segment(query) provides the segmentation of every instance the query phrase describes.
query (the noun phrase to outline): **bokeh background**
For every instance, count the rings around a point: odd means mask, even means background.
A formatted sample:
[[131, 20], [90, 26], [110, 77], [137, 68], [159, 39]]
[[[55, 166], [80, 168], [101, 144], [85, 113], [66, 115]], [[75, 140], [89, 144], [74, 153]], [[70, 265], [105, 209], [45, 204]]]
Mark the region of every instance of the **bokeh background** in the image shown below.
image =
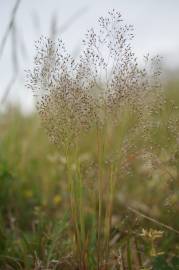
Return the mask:
[[[143, 55], [148, 53], [152, 56], [159, 54], [162, 58], [162, 82], [165, 98], [161, 111], [156, 113], [151, 120], [154, 125], [150, 126], [148, 140], [142, 136], [143, 125], [139, 129], [137, 135], [130, 131], [130, 126], [136, 122], [127, 110], [121, 120], [121, 125], [131, 140], [130, 149], [124, 148], [123, 155], [119, 169], [119, 189], [116, 189], [111, 237], [115, 258], [119, 259], [131, 256], [131, 267], [127, 266], [122, 268], [131, 270], [146, 269], [161, 270], [165, 269], [176, 270], [179, 264], [179, 124], [179, 0], [38, 0], [0, 0], [0, 270], [38, 269], [54, 269], [54, 264], [59, 265], [59, 269], [72, 270], [76, 267], [68, 267], [73, 245], [73, 235], [69, 233], [70, 224], [67, 211], [69, 206], [67, 187], [67, 164], [65, 154], [55, 146], [50, 144], [47, 136], [42, 127], [39, 116], [36, 111], [32, 94], [25, 86], [25, 71], [33, 66], [33, 58], [35, 54], [35, 41], [43, 35], [56, 39], [62, 37], [67, 48], [76, 58], [79, 54], [82, 44], [82, 40], [88, 28], [97, 26], [97, 18], [104, 15], [113, 8], [121, 13], [125, 22], [134, 25], [134, 32], [133, 49], [142, 64]], [[95, 185], [96, 175], [95, 139], [89, 134], [80, 140], [80, 158], [84, 164], [84, 170]], [[120, 130], [111, 132], [113, 146], [115, 150], [119, 148], [118, 139], [124, 133]], [[61, 266], [61, 257], [66, 265]], [[90, 218], [87, 224], [91, 227]], [[94, 193], [94, 188], [88, 191]], [[151, 255], [151, 244], [153, 249]]]
[[[0, 0], [0, 45], [3, 41], [4, 36], [7, 36], [5, 45], [0, 53], [0, 99], [6, 99], [3, 103], [10, 102], [18, 103], [26, 111], [31, 111], [33, 108], [33, 103], [32, 94], [27, 91], [24, 87], [24, 70], [29, 68], [32, 64], [32, 60], [35, 53], [34, 42], [42, 35], [49, 36], [55, 38], [63, 38], [67, 48], [71, 51], [74, 56], [77, 56], [80, 51], [82, 40], [87, 29], [97, 25], [97, 18], [113, 8], [120, 11], [126, 23], [133, 24], [135, 28], [135, 38], [133, 42], [134, 51], [139, 58], [148, 52], [152, 55], [158, 54], [163, 57], [163, 70], [169, 75], [176, 75], [179, 68], [179, 1], [177, 0], [117, 0], [79, 0], [73, 1], [68, 0], [64, 1], [56, 0], [30, 0], [32, 1], [22, 0], [18, 1], [12, 0]], [[7, 35], [5, 35], [17, 1], [18, 7], [14, 14], [13, 25], [11, 25]], [[5, 92], [9, 92], [7, 98]]]

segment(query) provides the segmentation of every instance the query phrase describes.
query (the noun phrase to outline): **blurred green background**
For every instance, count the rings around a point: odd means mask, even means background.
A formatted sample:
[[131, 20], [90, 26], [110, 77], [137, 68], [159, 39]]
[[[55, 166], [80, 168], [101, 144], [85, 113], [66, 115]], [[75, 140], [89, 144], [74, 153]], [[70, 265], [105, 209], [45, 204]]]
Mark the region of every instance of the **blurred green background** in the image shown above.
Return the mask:
[[[72, 240], [69, 234], [68, 195], [66, 184], [66, 165], [63, 153], [50, 143], [40, 123], [39, 117], [35, 111], [31, 93], [27, 92], [24, 85], [24, 68], [28, 68], [32, 63], [32, 57], [34, 53], [33, 43], [41, 34], [45, 34], [55, 39], [62, 35], [74, 56], [78, 55], [81, 46], [79, 42], [87, 28], [91, 27], [91, 21], [109, 9], [114, 7], [120, 10], [127, 18], [127, 22], [135, 23], [138, 41], [133, 44], [139, 59], [143, 53], [149, 52], [153, 54], [158, 53], [164, 56], [162, 81], [166, 102], [161, 113], [156, 120], [157, 125], [150, 129], [150, 141], [148, 145], [149, 155], [143, 155], [143, 144], [139, 138], [134, 138], [135, 149], [131, 149], [124, 157], [121, 167], [120, 182], [116, 194], [112, 224], [111, 240], [126, 252], [129, 261], [129, 249], [136, 259], [138, 251], [136, 240], [140, 245], [139, 251], [148, 266], [152, 262], [153, 270], [174, 270], [179, 269], [179, 147], [179, 107], [178, 52], [179, 48], [178, 37], [178, 1], [120, 1], [103, 1], [77, 1], [67, 5], [64, 1], [58, 4], [59, 13], [54, 11], [58, 2], [46, 1], [39, 1], [36, 7], [35, 1], [1, 1], [0, 6], [1, 21], [3, 26], [0, 31], [0, 168], [0, 269], [4, 270], [19, 269], [72, 269], [65, 264], [58, 266], [59, 258], [70, 261], [71, 245]], [[81, 143], [81, 158], [84, 162], [84, 166], [94, 164], [95, 160], [90, 151], [94, 147], [93, 141], [85, 136]], [[152, 235], [148, 237], [142, 236], [142, 229], [147, 231], [154, 230], [160, 230], [164, 233], [155, 243], [156, 256], [150, 255]], [[125, 269], [140, 269], [137, 260], [133, 259], [133, 268]]]

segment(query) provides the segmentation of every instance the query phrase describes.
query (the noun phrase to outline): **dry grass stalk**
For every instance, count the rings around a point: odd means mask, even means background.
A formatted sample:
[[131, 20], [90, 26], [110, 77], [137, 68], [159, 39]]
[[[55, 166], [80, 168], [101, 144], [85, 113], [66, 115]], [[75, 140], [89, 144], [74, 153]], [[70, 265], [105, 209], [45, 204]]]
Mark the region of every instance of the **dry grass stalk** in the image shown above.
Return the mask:
[[[83, 41], [84, 47], [79, 57], [76, 61], [67, 51], [61, 39], [56, 43], [47, 38], [41, 38], [36, 44], [37, 54], [34, 60], [34, 67], [32, 71], [28, 71], [28, 80], [27, 85], [33, 92], [37, 102], [37, 108], [51, 141], [62, 147], [66, 154], [67, 166], [71, 204], [72, 221], [74, 226], [75, 236], [80, 269], [88, 269], [88, 252], [89, 232], [85, 231], [84, 192], [84, 180], [81, 173], [81, 166], [78, 155], [78, 143], [87, 131], [95, 130], [95, 138], [98, 173], [97, 178], [97, 192], [96, 196], [97, 206], [96, 220], [97, 248], [96, 264], [98, 270], [108, 264], [111, 221], [116, 175], [117, 162], [113, 161], [108, 174], [105, 164], [106, 156], [106, 143], [109, 139], [109, 130], [118, 127], [127, 111], [136, 118], [133, 125], [133, 130], [147, 134], [150, 124], [151, 116], [160, 105], [160, 89], [159, 77], [160, 73], [160, 61], [159, 57], [151, 59], [145, 56], [146, 68], [142, 68], [138, 65], [136, 57], [132, 50], [131, 43], [133, 37], [133, 26], [124, 24], [120, 13], [113, 10], [108, 16], [99, 18], [99, 33], [92, 28], [88, 31]], [[104, 197], [104, 190], [106, 190], [105, 174], [109, 175], [109, 197], [107, 202]], [[72, 170], [73, 157], [76, 165], [75, 174]], [[121, 142], [124, 130], [121, 130]], [[156, 96], [159, 97], [156, 104]]]

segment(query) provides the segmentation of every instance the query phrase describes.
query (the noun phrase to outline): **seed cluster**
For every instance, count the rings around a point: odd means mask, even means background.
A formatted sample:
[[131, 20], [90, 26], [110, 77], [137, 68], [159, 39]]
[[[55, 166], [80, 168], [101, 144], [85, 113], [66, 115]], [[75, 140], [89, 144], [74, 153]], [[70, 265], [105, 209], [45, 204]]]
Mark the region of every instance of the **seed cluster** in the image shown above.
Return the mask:
[[109, 12], [107, 17], [99, 17], [99, 30], [97, 33], [92, 27], [87, 33], [83, 42], [83, 49], [77, 60], [67, 53], [67, 51], [62, 41], [55, 42], [43, 37], [36, 43], [37, 54], [34, 60], [34, 67], [32, 71], [28, 71], [27, 76], [27, 86], [33, 91], [37, 101], [37, 108], [51, 140], [57, 144], [60, 140], [63, 144], [74, 140], [82, 132], [88, 130], [94, 125], [103, 126], [108, 121], [115, 123], [120, 121], [121, 113], [121, 107], [127, 104], [139, 112], [139, 116], [142, 120], [142, 112], [144, 109], [144, 100], [148, 100], [145, 103], [145, 110], [151, 113], [153, 106], [152, 96], [157, 93], [154, 90], [160, 86], [158, 79], [160, 74], [159, 67], [160, 59], [157, 57], [150, 60], [148, 56], [144, 58], [150, 69], [139, 67], [137, 60], [131, 46], [131, 40], [134, 38], [132, 25], [128, 25], [124, 24], [120, 13], [113, 10]]

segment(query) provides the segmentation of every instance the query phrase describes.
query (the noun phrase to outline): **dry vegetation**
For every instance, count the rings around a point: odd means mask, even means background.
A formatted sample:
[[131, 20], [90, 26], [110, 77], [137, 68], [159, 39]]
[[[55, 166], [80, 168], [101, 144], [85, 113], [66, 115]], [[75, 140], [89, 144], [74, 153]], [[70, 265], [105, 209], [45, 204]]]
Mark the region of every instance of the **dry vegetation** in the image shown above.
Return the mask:
[[83, 49], [78, 59], [74, 59], [66, 50], [62, 41], [55, 42], [43, 37], [36, 44], [37, 54], [34, 60], [34, 69], [27, 72], [27, 86], [33, 91], [41, 121], [52, 144], [49, 143], [36, 115], [25, 116], [17, 109], [8, 109], [0, 118], [0, 187], [2, 191], [0, 196], [0, 269], [31, 269], [108, 270], [140, 270], [144, 269], [163, 270], [179, 270], [178, 181], [179, 174], [178, 163], [179, 159], [178, 146], [179, 96], [176, 85], [171, 83], [166, 89], [161, 89], [160, 80], [160, 57], [151, 58], [146, 55], [144, 67], [139, 66], [131, 46], [133, 35], [132, 26], [124, 24], [119, 12], [111, 11], [108, 16], [99, 18], [99, 33], [90, 28], [85, 37]]

